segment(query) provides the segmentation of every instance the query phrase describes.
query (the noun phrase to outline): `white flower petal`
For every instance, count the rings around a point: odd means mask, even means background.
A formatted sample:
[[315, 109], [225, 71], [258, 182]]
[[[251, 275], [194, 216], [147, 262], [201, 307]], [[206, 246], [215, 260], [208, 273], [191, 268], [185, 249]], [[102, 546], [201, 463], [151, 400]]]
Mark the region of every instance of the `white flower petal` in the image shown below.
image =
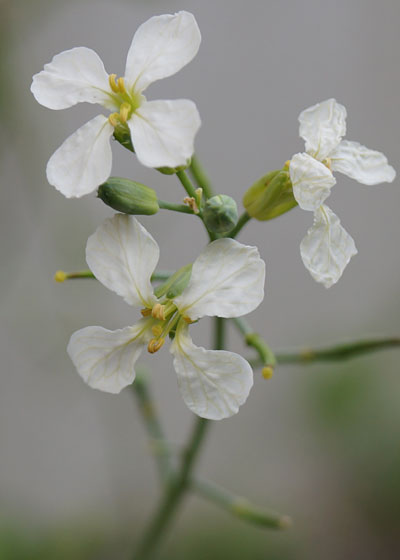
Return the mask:
[[137, 92], [142, 92], [154, 81], [173, 75], [193, 59], [199, 49], [201, 38], [200, 31], [193, 15], [185, 11], [181, 11], [173, 15], [154, 16], [140, 26], [134, 36], [127, 57], [125, 77], [129, 85]]
[[67, 197], [80, 197], [93, 191], [110, 176], [112, 164], [112, 152], [109, 140], [114, 130], [107, 118], [102, 115], [98, 115], [81, 127], [64, 141], [49, 160], [46, 171], [48, 182]]
[[346, 132], [346, 111], [345, 107], [337, 103], [335, 99], [330, 99], [317, 104], [301, 112], [299, 116], [299, 120], [300, 124], [299, 133], [306, 143], [306, 151], [321, 161], [329, 156], [331, 151], [337, 146]]
[[85, 47], [77, 47], [63, 52], [53, 57], [52, 61], [44, 66], [44, 70], [33, 76], [31, 91], [38, 102], [49, 109], [64, 109], [72, 106], [80, 102], [97, 103], [109, 108], [114, 106], [110, 93], [110, 88], [107, 75], [103, 63], [95, 51]]
[[394, 168], [388, 164], [387, 158], [380, 152], [366, 148], [357, 142], [343, 140], [330, 156], [333, 170], [338, 171], [363, 184], [369, 185], [373, 185], [385, 182], [392, 182], [396, 175]]
[[174, 301], [181, 313], [195, 320], [203, 316], [236, 317], [249, 313], [259, 305], [264, 298], [265, 265], [256, 247], [246, 246], [232, 239], [225, 238], [213, 241], [205, 248], [194, 262], [190, 282], [181, 295], [174, 299]]
[[71, 337], [67, 350], [80, 376], [91, 387], [108, 393], [119, 393], [123, 388], [132, 383], [135, 377], [134, 365], [149, 337], [147, 325], [148, 321], [143, 319], [134, 326], [112, 331], [96, 326], [84, 328], [74, 333]]
[[159, 259], [159, 246], [147, 230], [132, 216], [121, 214], [116, 214], [111, 219], [106, 219], [88, 239], [86, 250], [86, 260], [93, 273], [102, 284], [124, 298], [127, 303], [136, 306], [144, 306], [151, 307], [156, 301], [150, 279]]
[[179, 328], [170, 349], [174, 356], [174, 367], [177, 373], [179, 386], [183, 399], [190, 410], [199, 416], [214, 420], [218, 420], [229, 417], [237, 413], [239, 408], [246, 400], [253, 384], [253, 372], [247, 361], [239, 355], [231, 352], [225, 351], [208, 350], [194, 345], [186, 327]]
[[176, 167], [187, 164], [194, 151], [194, 138], [201, 124], [200, 117], [195, 104], [191, 100], [179, 100], [157, 101], [145, 102], [137, 109], [128, 122], [132, 140], [137, 157], [142, 164], [149, 167]]
[[293, 194], [300, 207], [305, 210], [317, 210], [330, 194], [330, 190], [336, 181], [331, 172], [326, 166], [306, 153], [299, 153], [292, 157], [289, 168], [290, 177], [293, 188]]
[[354, 242], [352, 238], [341, 225], [338, 217], [326, 206], [322, 205], [314, 214], [314, 224], [308, 231], [301, 243], [300, 248], [301, 256], [304, 264], [316, 281], [322, 283], [327, 289], [338, 281], [350, 260], [357, 252]]

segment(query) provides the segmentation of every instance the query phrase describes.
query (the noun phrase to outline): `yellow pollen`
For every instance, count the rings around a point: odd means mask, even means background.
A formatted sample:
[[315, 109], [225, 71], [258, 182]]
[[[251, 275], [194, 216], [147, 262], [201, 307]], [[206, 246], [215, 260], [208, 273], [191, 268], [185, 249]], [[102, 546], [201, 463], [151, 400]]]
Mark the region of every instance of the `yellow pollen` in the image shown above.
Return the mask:
[[158, 303], [156, 303], [153, 307], [151, 313], [153, 317], [162, 321], [165, 321], [165, 306]]
[[108, 118], [109, 121], [112, 126], [115, 127], [119, 124], [120, 117], [119, 113], [115, 113], [117, 112], [110, 114]]
[[126, 103], [122, 103], [120, 107], [120, 121], [123, 125], [127, 120], [129, 115], [129, 113], [131, 110], [131, 106], [129, 103], [125, 102]]
[[193, 324], [191, 323], [195, 322], [188, 317], [187, 316], [183, 317], [183, 320], [188, 324]]
[[123, 93], [127, 93], [126, 90], [125, 86], [124, 79], [125, 78], [122, 77], [118, 78], [117, 83], [117, 84], [119, 92]]
[[274, 371], [272, 367], [270, 366], [266, 366], [262, 368], [262, 375], [264, 379], [270, 379], [273, 375]]
[[143, 308], [145, 309], [141, 309], [141, 312], [142, 316], [146, 317], [151, 315], [152, 311], [152, 310], [148, 308]]
[[61, 283], [65, 281], [67, 279], [67, 275], [64, 271], [60, 270], [57, 270], [54, 276], [54, 280], [57, 282]]
[[165, 341], [165, 339], [161, 338], [163, 339], [151, 339], [149, 343], [148, 344], [148, 352], [152, 354], [158, 351], [163, 345]]
[[153, 334], [157, 337], [161, 336], [163, 329], [161, 326], [162, 325], [153, 325], [151, 329]]
[[119, 93], [119, 88], [116, 82], [116, 74], [112, 74], [110, 75], [109, 76], [109, 84], [111, 88], [114, 93]]

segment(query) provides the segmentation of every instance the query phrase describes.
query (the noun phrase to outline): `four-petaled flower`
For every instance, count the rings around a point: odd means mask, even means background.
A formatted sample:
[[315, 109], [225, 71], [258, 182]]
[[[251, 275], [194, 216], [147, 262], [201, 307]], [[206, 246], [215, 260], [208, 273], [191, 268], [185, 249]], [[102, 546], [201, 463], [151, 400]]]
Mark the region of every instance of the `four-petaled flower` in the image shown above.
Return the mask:
[[97, 103], [114, 112], [108, 118], [103, 115], [98, 115], [73, 133], [50, 158], [47, 167], [47, 180], [67, 197], [80, 197], [91, 192], [107, 179], [111, 172], [112, 158], [110, 139], [116, 127], [129, 133], [137, 156], [141, 163], [149, 167], [178, 167], [187, 163], [193, 153], [194, 137], [200, 126], [200, 118], [195, 104], [189, 100], [146, 101], [143, 92], [151, 83], [174, 74], [191, 61], [197, 52], [201, 41], [200, 31], [193, 15], [184, 10], [174, 15], [164, 15], [153, 17], [139, 27], [134, 36], [127, 56], [125, 76], [117, 79], [115, 74], [108, 75], [100, 58], [93, 50], [83, 47], [74, 48], [56, 55], [33, 79], [31, 90], [37, 101], [50, 109], [65, 109], [80, 102]]
[[303, 210], [314, 211], [314, 223], [301, 243], [300, 249], [303, 262], [315, 280], [321, 283], [328, 288], [338, 281], [351, 258], [357, 252], [353, 239], [340, 224], [340, 220], [324, 203], [336, 181], [331, 171], [338, 171], [363, 184], [372, 185], [384, 182], [393, 182], [396, 173], [382, 153], [366, 148], [357, 142], [342, 140], [346, 132], [346, 109], [332, 98], [304, 110], [299, 116], [300, 127], [299, 134], [305, 140], [306, 153], [300, 153], [293, 156], [290, 162], [289, 169], [295, 199]]
[[113, 218], [106, 220], [88, 240], [86, 254], [88, 265], [101, 283], [124, 298], [128, 304], [141, 307], [143, 317], [133, 326], [114, 331], [95, 326], [85, 328], [73, 333], [68, 346], [68, 352], [83, 380], [91, 387], [116, 394], [135, 380], [134, 365], [146, 344], [150, 354], [159, 350], [170, 332], [176, 332], [170, 350], [174, 357], [174, 365], [178, 378], [178, 384], [185, 403], [197, 415], [211, 419], [222, 419], [235, 414], [246, 399], [253, 384], [253, 372], [247, 361], [238, 354], [221, 350], [208, 350], [194, 345], [188, 332], [189, 324], [204, 316], [236, 317], [249, 313], [260, 304], [264, 296], [265, 264], [255, 247], [246, 246], [232, 239], [224, 238], [211, 242], [194, 261], [189, 283], [179, 296], [170, 299], [155, 296], [150, 280], [159, 259], [159, 248], [155, 240], [136, 219], [129, 215], [116, 214]]

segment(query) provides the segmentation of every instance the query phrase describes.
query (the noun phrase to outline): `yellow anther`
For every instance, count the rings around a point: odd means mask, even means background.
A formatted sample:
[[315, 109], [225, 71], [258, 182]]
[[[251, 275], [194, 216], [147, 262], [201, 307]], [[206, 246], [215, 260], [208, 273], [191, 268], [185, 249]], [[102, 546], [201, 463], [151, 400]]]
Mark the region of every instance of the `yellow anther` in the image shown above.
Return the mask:
[[191, 323], [195, 322], [188, 317], [187, 316], [183, 317], [183, 320], [188, 324], [193, 324]]
[[163, 321], [165, 321], [165, 306], [158, 303], [156, 303], [153, 307], [151, 313], [154, 318]]
[[270, 366], [266, 366], [262, 368], [262, 372], [261, 372], [264, 379], [269, 379], [273, 376], [274, 372], [273, 368]]
[[163, 329], [161, 325], [153, 325], [151, 329], [153, 334], [157, 337], [161, 336]]
[[114, 93], [119, 93], [119, 88], [116, 82], [116, 74], [112, 74], [110, 75], [109, 76], [109, 84], [111, 88]]
[[331, 171], [332, 171], [332, 165], [331, 158], [326, 158], [323, 162], [326, 167]]
[[118, 89], [120, 93], [126, 93], [125, 82], [124, 84], [124, 79], [125, 78], [122, 77], [118, 78], [117, 83]]
[[120, 117], [119, 113], [115, 113], [117, 112], [110, 114], [108, 118], [109, 121], [112, 126], [115, 127], [119, 124]]
[[54, 280], [57, 282], [61, 283], [65, 281], [67, 279], [67, 275], [64, 271], [60, 270], [57, 270], [54, 276]]
[[163, 345], [165, 341], [165, 339], [161, 338], [163, 339], [151, 339], [149, 343], [148, 344], [148, 352], [152, 354], [158, 351]]
[[129, 116], [129, 114], [131, 110], [131, 106], [129, 103], [125, 102], [121, 104], [120, 109], [120, 121], [121, 123], [125, 123], [127, 120]]
[[288, 169], [290, 165], [291, 161], [292, 160], [287, 160], [284, 165], [283, 167]]
[[152, 310], [148, 308], [143, 308], [145, 309], [141, 309], [141, 312], [142, 316], [146, 317], [151, 315], [152, 311]]
[[194, 197], [185, 197], [183, 200], [184, 204], [187, 204], [192, 210], [195, 214], [197, 214], [199, 213], [199, 209], [197, 205], [196, 201]]

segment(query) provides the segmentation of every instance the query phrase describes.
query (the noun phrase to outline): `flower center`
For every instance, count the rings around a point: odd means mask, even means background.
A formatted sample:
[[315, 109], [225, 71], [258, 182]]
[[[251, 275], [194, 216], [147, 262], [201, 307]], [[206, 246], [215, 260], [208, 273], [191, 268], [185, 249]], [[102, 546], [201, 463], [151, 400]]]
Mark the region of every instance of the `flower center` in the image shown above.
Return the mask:
[[177, 325], [181, 318], [181, 316], [172, 301], [169, 301], [165, 304], [156, 303], [152, 308], [146, 308], [140, 311], [144, 317], [152, 315], [154, 321], [151, 327], [151, 330], [154, 337], [148, 342], [148, 351], [153, 354], [159, 350], [164, 344], [166, 338], [171, 331], [176, 328]]
[[134, 92], [133, 87], [130, 91], [126, 86], [123, 76], [118, 78], [116, 74], [111, 74], [109, 77], [109, 83], [112, 93], [110, 94], [116, 106], [119, 106], [119, 112], [115, 112], [109, 115], [109, 121], [114, 128], [118, 126], [124, 126], [130, 118], [135, 110], [140, 106], [143, 100], [143, 96], [139, 93]]

